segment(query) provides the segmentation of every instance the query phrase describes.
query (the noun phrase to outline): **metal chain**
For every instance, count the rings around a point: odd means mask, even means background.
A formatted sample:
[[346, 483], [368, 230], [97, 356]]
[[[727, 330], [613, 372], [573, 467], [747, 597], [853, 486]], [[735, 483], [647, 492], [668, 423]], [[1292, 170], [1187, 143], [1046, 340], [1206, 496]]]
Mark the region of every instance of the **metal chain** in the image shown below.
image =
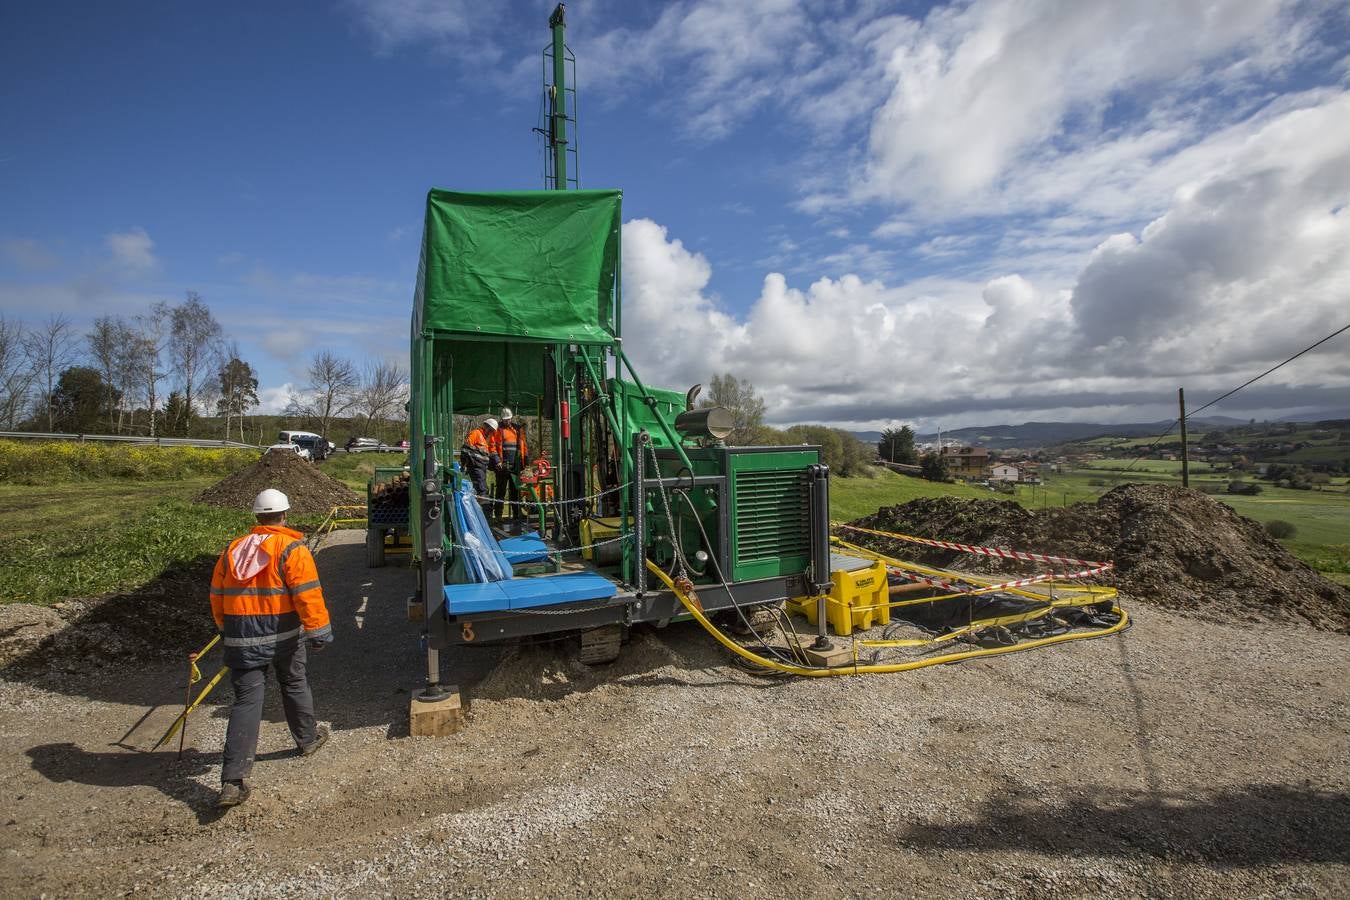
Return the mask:
[[632, 484], [629, 482], [592, 495], [576, 498], [548, 501], [541, 500], [535, 501], [522, 501], [494, 500], [488, 497], [483, 498], [495, 504], [506, 506], [517, 506], [526, 508], [549, 507], [580, 503], [601, 498], [608, 495], [628, 489]]

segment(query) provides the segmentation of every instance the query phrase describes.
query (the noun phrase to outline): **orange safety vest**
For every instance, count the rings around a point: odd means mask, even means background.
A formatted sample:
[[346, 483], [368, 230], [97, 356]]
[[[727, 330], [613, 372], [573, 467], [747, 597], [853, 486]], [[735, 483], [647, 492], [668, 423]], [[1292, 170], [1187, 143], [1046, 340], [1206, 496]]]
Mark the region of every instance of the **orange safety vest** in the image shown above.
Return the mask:
[[314, 560], [300, 532], [281, 526], [255, 526], [250, 533], [233, 541], [216, 562], [210, 593], [213, 616], [222, 633], [226, 665], [235, 668], [250, 668], [268, 665], [280, 647], [292, 646], [301, 639], [323, 639], [331, 636], [331, 625]]
[[492, 452], [496, 453], [508, 470], [515, 471], [519, 470], [528, 456], [526, 441], [525, 430], [512, 425], [502, 424], [491, 437], [489, 446]]
[[469, 431], [460, 452], [465, 459], [465, 468], [473, 468], [486, 469], [489, 463], [489, 455], [492, 451], [491, 446], [492, 438], [486, 434], [484, 427], [480, 426]]

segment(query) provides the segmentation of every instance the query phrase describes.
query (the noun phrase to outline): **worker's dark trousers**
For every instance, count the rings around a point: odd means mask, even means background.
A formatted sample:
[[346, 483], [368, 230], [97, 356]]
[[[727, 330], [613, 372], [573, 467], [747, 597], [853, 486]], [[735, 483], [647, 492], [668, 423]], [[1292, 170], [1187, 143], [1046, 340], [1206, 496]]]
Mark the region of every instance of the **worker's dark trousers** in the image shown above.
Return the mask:
[[[256, 752], [263, 709], [267, 667], [229, 670], [235, 697], [228, 722], [221, 782], [242, 780], [251, 773]], [[271, 665], [275, 671], [281, 690], [283, 707], [289, 728], [298, 748], [312, 744], [317, 736], [313, 701], [306, 674], [306, 651], [303, 641], [296, 641], [292, 647], [280, 647]]]
[[479, 504], [486, 516], [491, 517], [494, 506], [487, 482], [487, 469], [475, 466], [468, 466], [467, 471], [471, 480]]
[[495, 492], [494, 496], [496, 501], [493, 512], [493, 518], [498, 521], [504, 518], [513, 521], [523, 518], [523, 510], [520, 504], [520, 493], [517, 476], [504, 470], [496, 474]]

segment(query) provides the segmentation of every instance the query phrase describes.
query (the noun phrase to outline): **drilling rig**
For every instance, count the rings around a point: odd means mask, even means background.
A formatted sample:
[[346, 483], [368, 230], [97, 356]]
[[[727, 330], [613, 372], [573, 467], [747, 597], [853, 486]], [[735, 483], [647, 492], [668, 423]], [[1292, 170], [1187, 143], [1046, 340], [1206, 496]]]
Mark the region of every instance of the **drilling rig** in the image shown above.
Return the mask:
[[[487, 193], [433, 189], [428, 193], [411, 328], [411, 527], [418, 588], [408, 607], [423, 629], [426, 660], [425, 704], [443, 697], [439, 655], [460, 646], [541, 635], [574, 636], [582, 661], [604, 663], [617, 657], [629, 628], [644, 623], [663, 624], [689, 616], [675, 592], [648, 570], [651, 565], [696, 593], [704, 613], [750, 624], [755, 612], [793, 598], [821, 596], [830, 584], [829, 473], [816, 446], [727, 446], [732, 416], [720, 407], [693, 408], [692, 394], [646, 385], [623, 347], [620, 189], [581, 190], [576, 135], [575, 58], [565, 44], [565, 9], [560, 4], [550, 16], [551, 42], [543, 52], [544, 120], [536, 130], [545, 142], [544, 190]], [[536, 474], [516, 512], [536, 527], [520, 536], [492, 527], [457, 460], [467, 430], [506, 405], [523, 417], [535, 447], [546, 447], [550, 467]]]

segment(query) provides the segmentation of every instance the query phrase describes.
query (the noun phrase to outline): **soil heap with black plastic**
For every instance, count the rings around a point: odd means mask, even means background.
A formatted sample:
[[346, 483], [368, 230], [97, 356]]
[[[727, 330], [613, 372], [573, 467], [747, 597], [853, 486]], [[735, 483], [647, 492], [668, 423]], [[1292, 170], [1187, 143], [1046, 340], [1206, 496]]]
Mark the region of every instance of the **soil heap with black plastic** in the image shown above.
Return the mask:
[[[1093, 503], [1078, 503], [1068, 507], [1031, 511], [1012, 501], [925, 498], [888, 508], [851, 523], [861, 527], [970, 544], [1021, 550], [1115, 563], [1115, 582], [1123, 594], [1221, 621], [1301, 621], [1326, 630], [1350, 632], [1350, 590], [1327, 580], [1295, 557], [1256, 522], [1198, 491], [1163, 485], [1126, 485], [1113, 489]], [[843, 539], [898, 558], [973, 572], [1019, 572], [1014, 561], [929, 548], [916, 544], [841, 530]], [[1045, 564], [1025, 564], [1026, 571], [1045, 571]]]
[[257, 494], [268, 487], [280, 490], [289, 497], [291, 514], [326, 514], [337, 506], [364, 505], [364, 499], [341, 482], [327, 475], [292, 451], [273, 450], [264, 454], [258, 462], [227, 477], [205, 491], [197, 498], [197, 502], [222, 507], [249, 510]]

